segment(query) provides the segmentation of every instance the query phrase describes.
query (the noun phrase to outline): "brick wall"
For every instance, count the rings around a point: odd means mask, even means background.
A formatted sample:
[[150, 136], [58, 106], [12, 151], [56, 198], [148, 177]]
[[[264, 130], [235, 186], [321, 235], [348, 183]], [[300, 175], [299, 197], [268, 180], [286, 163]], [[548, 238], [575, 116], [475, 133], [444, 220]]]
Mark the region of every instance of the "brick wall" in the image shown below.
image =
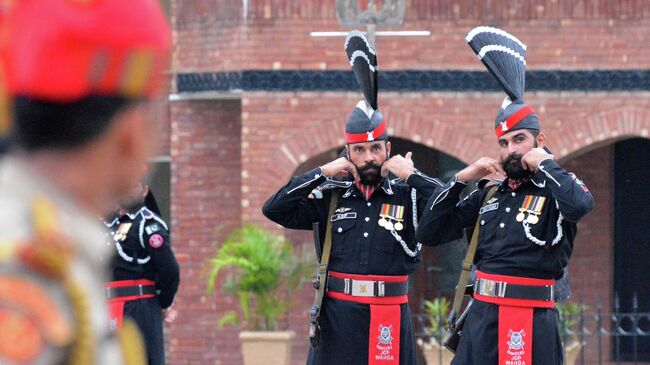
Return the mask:
[[[610, 68], [623, 69], [647, 68], [650, 64], [650, 48], [641, 46], [650, 40], [650, 5], [640, 0], [630, 1], [551, 0], [531, 2], [519, 1], [436, 1], [419, 0], [408, 8], [405, 23], [399, 30], [429, 30], [432, 34], [427, 37], [379, 37], [377, 43], [380, 69], [484, 69], [464, 41], [464, 37], [471, 28], [481, 25], [499, 26], [511, 32], [528, 45], [527, 61], [529, 69], [606, 69]], [[349, 69], [343, 50], [344, 38], [316, 38], [309, 36], [311, 31], [349, 31], [338, 24], [333, 1], [250, 1], [249, 19], [241, 20], [241, 10], [231, 6], [227, 12], [223, 1], [208, 2], [179, 0], [177, 5], [182, 11], [175, 18], [175, 38], [174, 71], [211, 71], [253, 69]], [[507, 9], [515, 9], [511, 14], [501, 14]], [[503, 3], [522, 4], [518, 6], [503, 6]], [[456, 3], [452, 6], [442, 6], [443, 3]], [[223, 19], [220, 14], [233, 14]]]
[[[571, 19], [608, 19], [623, 20], [638, 19], [650, 14], [650, 10], [644, 0], [626, 0], [620, 1], [598, 0], [540, 0], [533, 2], [518, 0], [493, 0], [482, 2], [470, 0], [412, 0], [407, 2], [406, 20], [459, 20], [480, 18], [494, 21], [512, 19], [544, 20]], [[322, 19], [336, 17], [335, 1], [303, 1], [299, 2], [288, 0], [249, 0], [246, 20], [305, 19]], [[175, 13], [181, 23], [215, 20], [221, 20], [235, 23], [244, 22], [244, 7], [242, 1], [234, 0], [177, 0]], [[368, 0], [356, 1], [360, 8], [367, 8]], [[376, 5], [381, 8], [382, 1], [375, 1]]]
[[[595, 200], [595, 209], [578, 224], [578, 233], [569, 267], [572, 289], [572, 301], [586, 304], [588, 311], [595, 312], [599, 307], [604, 312], [612, 311], [613, 282], [614, 274], [614, 230], [612, 218], [612, 212], [614, 193], [613, 166], [613, 145], [607, 145], [571, 160], [564, 164], [566, 169], [573, 172], [587, 184]], [[590, 363], [597, 363], [597, 338], [590, 336], [587, 340], [585, 355], [585, 362]], [[604, 337], [603, 348], [604, 359], [608, 359], [611, 344], [608, 337]], [[588, 319], [586, 323], [589, 329], [594, 328], [594, 323]]]
[[169, 329], [168, 351], [170, 364], [233, 364], [239, 361], [239, 352], [236, 329], [216, 330], [218, 318], [226, 311], [236, 309], [233, 298], [223, 296], [221, 292], [210, 296], [205, 295], [206, 260], [214, 254], [220, 240], [241, 223], [240, 200], [240, 106], [238, 101], [216, 102], [176, 102], [171, 104], [172, 123], [171, 128], [172, 212], [171, 229], [176, 255], [181, 267], [181, 285], [174, 306], [179, 312], [179, 317]]
[[158, 158], [163, 157], [168, 157], [170, 153], [170, 145], [171, 139], [170, 126], [169, 105], [167, 100], [162, 99], [155, 102], [152, 107], [153, 109], [153, 118], [157, 135], [155, 149], [152, 155]]

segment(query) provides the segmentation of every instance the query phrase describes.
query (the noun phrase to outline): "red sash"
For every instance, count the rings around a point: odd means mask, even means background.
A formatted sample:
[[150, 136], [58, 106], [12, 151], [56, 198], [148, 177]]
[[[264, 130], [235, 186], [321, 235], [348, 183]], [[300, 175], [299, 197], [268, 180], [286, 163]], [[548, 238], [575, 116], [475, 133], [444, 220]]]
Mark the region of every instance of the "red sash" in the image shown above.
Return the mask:
[[[408, 295], [379, 297], [373, 296], [355, 296], [329, 290], [326, 294], [331, 298], [370, 305], [370, 321], [368, 351], [369, 365], [399, 365], [400, 343], [400, 338], [401, 310], [400, 305], [408, 302]], [[334, 272], [330, 272], [330, 276], [346, 279], [369, 281], [382, 281], [387, 283], [396, 282], [404, 282], [408, 280], [408, 276], [395, 276], [361, 275], [345, 274]]]
[[[499, 305], [498, 340], [499, 356], [498, 365], [532, 365], [533, 323], [533, 308], [554, 308], [554, 301], [519, 299], [488, 296], [475, 293], [474, 298], [481, 301]], [[489, 274], [476, 270], [476, 278], [505, 282], [509, 284], [535, 286], [550, 286], [554, 285], [554, 280], [537, 279]]]
[[[144, 294], [142, 295], [136, 295], [112, 298], [108, 299], [108, 302], [111, 320], [115, 325], [118, 330], [121, 329], [124, 315], [124, 306], [126, 302], [139, 299], [155, 297], [155, 294]], [[141, 279], [137, 280], [124, 280], [105, 283], [105, 288], [120, 288], [141, 285], [154, 286], [155, 284], [153, 281], [145, 279]]]

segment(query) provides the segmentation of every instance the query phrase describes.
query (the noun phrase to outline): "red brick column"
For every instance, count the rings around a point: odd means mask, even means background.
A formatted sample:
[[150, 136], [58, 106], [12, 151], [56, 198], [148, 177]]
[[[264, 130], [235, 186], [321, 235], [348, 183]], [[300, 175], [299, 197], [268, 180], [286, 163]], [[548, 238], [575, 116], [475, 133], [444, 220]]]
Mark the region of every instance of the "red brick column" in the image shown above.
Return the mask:
[[172, 124], [171, 153], [172, 188], [171, 193], [171, 225], [172, 241], [181, 269], [181, 284], [174, 306], [179, 311], [179, 317], [169, 329], [168, 363], [177, 365], [194, 364], [236, 364], [240, 362], [239, 345], [237, 339], [238, 329], [232, 328], [217, 331], [217, 320], [226, 311], [236, 309], [237, 305], [233, 298], [223, 296], [220, 290], [215, 295], [207, 296], [205, 292], [206, 260], [214, 254], [219, 242], [232, 230], [241, 224], [240, 193], [240, 144], [240, 101], [187, 101], [171, 103]]
[[[612, 301], [613, 293], [614, 265], [614, 228], [611, 209], [614, 205], [613, 154], [613, 145], [608, 145], [582, 155], [561, 165], [568, 170], [573, 172], [587, 184], [594, 198], [595, 204], [595, 209], [578, 224], [578, 232], [574, 246], [573, 254], [569, 264], [569, 269], [572, 287], [572, 302], [583, 303], [588, 307], [587, 311], [594, 313], [600, 305], [604, 313], [611, 312], [613, 307]], [[597, 336], [590, 336], [585, 347], [585, 363], [597, 363]], [[611, 343], [609, 337], [603, 337], [603, 357], [607, 360]], [[588, 328], [593, 331], [595, 322], [588, 317], [585, 323]]]

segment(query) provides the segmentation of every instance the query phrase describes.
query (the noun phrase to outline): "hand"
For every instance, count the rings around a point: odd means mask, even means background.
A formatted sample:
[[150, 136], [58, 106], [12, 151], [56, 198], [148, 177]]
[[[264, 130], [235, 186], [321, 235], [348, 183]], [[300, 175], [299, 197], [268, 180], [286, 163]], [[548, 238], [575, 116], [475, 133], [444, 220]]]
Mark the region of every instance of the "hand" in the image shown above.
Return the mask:
[[163, 314], [163, 319], [165, 323], [171, 323], [176, 319], [177, 315], [177, 311], [171, 308], [171, 307], [162, 310]]
[[389, 172], [393, 173], [396, 176], [404, 180], [406, 180], [411, 174], [415, 172], [414, 164], [411, 158], [412, 154], [411, 152], [407, 152], [404, 158], [398, 154], [392, 157], [383, 163], [381, 170], [381, 176], [385, 177]]
[[503, 172], [501, 164], [497, 160], [487, 157], [483, 157], [478, 160], [464, 169], [457, 173], [457, 179], [461, 181], [468, 182], [474, 180], [478, 180], [488, 175], [493, 174], [501, 177], [505, 177], [505, 173]]
[[349, 173], [353, 176], [355, 181], [359, 181], [360, 179], [356, 168], [354, 164], [344, 157], [339, 158], [324, 165], [321, 168], [323, 175], [327, 177], [344, 176], [348, 176]]
[[529, 151], [523, 156], [521, 160], [522, 166], [526, 169], [530, 171], [537, 172], [539, 164], [542, 160], [550, 158], [550, 159], [554, 159], [554, 155], [550, 154], [543, 149], [538, 147], [539, 148], [534, 148]]

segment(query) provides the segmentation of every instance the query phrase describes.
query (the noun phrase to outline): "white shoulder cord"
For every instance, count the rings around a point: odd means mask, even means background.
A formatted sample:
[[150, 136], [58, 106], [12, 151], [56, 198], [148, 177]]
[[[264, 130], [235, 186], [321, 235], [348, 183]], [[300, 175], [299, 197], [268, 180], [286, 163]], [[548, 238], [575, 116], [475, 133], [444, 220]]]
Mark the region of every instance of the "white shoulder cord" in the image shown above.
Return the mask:
[[390, 232], [401, 245], [404, 251], [408, 256], [412, 257], [416, 257], [416, 255], [420, 252], [422, 247], [421, 243], [417, 243], [415, 250], [410, 250], [407, 245], [406, 243], [397, 232], [393, 229]]
[[[545, 241], [540, 240], [532, 235], [530, 231], [530, 226], [525, 218], [522, 222], [526, 236], [529, 240], [538, 245], [543, 246], [547, 243]], [[557, 233], [556, 237], [552, 240], [551, 246], [555, 245], [561, 240], [563, 236], [563, 231], [561, 225], [563, 220], [563, 216], [561, 212], [559, 212], [559, 216], [556, 224], [557, 228]], [[556, 200], [556, 206], [559, 211], [559, 206]]]
[[[416, 246], [415, 250], [411, 250], [406, 243], [397, 232], [393, 228], [390, 232], [401, 245], [404, 251], [408, 256], [412, 257], [416, 257], [419, 252], [420, 252], [422, 248], [422, 244], [418, 242]], [[417, 204], [416, 206], [417, 198], [417, 194], [416, 189], [412, 188], [411, 193], [412, 204], [413, 222], [414, 230], [417, 230], [418, 225], [417, 222]]]

